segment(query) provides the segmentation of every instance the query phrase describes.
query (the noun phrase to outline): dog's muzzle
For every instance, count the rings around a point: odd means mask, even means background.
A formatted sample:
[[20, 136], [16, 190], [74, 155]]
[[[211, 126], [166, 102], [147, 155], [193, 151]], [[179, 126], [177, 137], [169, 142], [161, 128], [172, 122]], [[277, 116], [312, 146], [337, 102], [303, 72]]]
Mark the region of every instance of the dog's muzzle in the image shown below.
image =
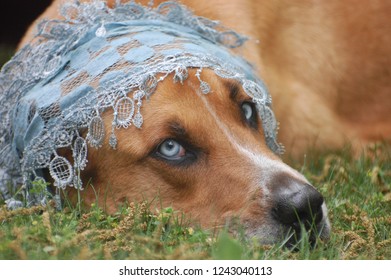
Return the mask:
[[327, 213], [324, 213], [324, 198], [312, 185], [284, 175], [281, 179], [276, 180], [273, 190], [271, 215], [273, 219], [282, 225], [286, 230], [289, 237], [286, 244], [289, 247], [295, 244], [301, 237], [303, 231], [308, 233], [310, 242], [315, 243], [317, 236], [322, 236], [322, 231], [324, 230], [328, 231], [328, 225], [324, 222], [327, 218]]

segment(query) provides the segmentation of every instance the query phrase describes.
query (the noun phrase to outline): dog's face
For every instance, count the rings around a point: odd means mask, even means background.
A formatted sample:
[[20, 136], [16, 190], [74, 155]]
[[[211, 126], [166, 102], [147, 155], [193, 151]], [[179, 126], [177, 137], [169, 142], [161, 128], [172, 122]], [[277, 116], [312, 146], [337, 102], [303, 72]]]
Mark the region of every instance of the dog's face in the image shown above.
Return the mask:
[[[118, 203], [125, 200], [130, 201], [153, 200], [158, 197], [157, 205], [165, 207], [171, 206], [186, 213], [205, 227], [224, 224], [231, 217], [239, 217], [246, 229], [247, 235], [259, 237], [262, 242], [269, 243], [274, 242], [284, 237], [290, 229], [299, 230], [298, 216], [303, 224], [314, 223], [318, 231], [323, 231], [323, 236], [328, 236], [329, 226], [326, 211], [322, 196], [312, 187], [302, 175], [283, 163], [266, 145], [261, 122], [251, 98], [243, 92], [241, 85], [234, 81], [217, 77], [212, 71], [204, 69], [201, 78], [210, 84], [212, 91], [207, 95], [198, 92], [199, 82], [195, 77], [195, 70], [190, 70], [189, 78], [182, 83], [174, 83], [170, 76], [158, 85], [155, 93], [143, 103], [142, 112], [145, 121], [142, 128], [138, 129], [133, 126], [115, 131], [118, 139], [118, 145], [116, 150], [111, 149], [108, 144], [109, 134], [102, 148], [89, 150], [88, 166], [82, 175], [84, 182], [91, 180], [95, 189], [99, 188], [101, 196], [107, 191], [105, 204], [109, 211], [113, 211]], [[94, 192], [88, 187], [86, 193], [86, 202], [92, 202], [95, 198]], [[107, 131], [111, 130], [111, 118], [107, 117], [106, 122]]]

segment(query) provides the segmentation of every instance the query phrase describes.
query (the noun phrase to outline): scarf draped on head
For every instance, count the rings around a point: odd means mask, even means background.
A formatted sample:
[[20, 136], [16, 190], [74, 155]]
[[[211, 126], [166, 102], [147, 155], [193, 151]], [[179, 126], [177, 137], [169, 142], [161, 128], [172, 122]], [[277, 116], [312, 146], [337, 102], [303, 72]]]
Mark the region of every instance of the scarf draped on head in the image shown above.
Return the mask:
[[[61, 10], [64, 20], [44, 20], [38, 26], [38, 32], [34, 39], [14, 56], [3, 68], [0, 75], [0, 191], [11, 208], [24, 205], [10, 196], [18, 184], [23, 186], [25, 206], [47, 203], [45, 191], [32, 191], [32, 181], [41, 179], [43, 169], [48, 169], [57, 189], [71, 186], [81, 189], [80, 171], [86, 166], [88, 146], [99, 148], [103, 143], [105, 135], [109, 134], [109, 145], [115, 149], [117, 142], [115, 130], [133, 125], [138, 128], [142, 127], [143, 117], [140, 111], [144, 99], [152, 95], [160, 81], [173, 74], [173, 82], [181, 83], [188, 78], [188, 68], [197, 68], [196, 75], [199, 81], [199, 91], [206, 95], [210, 93], [210, 87], [200, 76], [202, 69], [208, 68], [221, 78], [237, 80], [255, 103], [261, 119], [267, 145], [278, 155], [284, 151], [276, 140], [277, 123], [271, 108], [271, 98], [263, 82], [257, 78], [251, 65], [239, 56], [234, 55], [230, 49], [241, 47], [247, 39], [232, 30], [226, 29], [217, 22], [193, 15], [188, 9], [175, 2], [164, 2], [156, 8], [142, 6], [133, 2], [123, 3], [118, 1], [112, 9], [100, 0], [82, 4], [76, 1], [64, 5]], [[101, 115], [107, 109], [113, 109], [112, 129], [106, 132]], [[70, 148], [74, 157], [72, 162], [56, 153], [59, 148]], [[86, 138], [79, 133], [82, 128], [88, 131]]]

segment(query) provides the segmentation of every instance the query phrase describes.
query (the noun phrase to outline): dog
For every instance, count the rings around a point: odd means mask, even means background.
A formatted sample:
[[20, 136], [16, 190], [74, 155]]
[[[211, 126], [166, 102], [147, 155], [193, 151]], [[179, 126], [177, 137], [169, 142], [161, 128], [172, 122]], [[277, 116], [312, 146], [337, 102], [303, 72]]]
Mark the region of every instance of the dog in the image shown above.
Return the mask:
[[[302, 224], [310, 233], [312, 240], [318, 235], [326, 240], [331, 232], [324, 199], [304, 176], [284, 163], [265, 141], [265, 135], [253, 101], [237, 82], [223, 79], [207, 68], [202, 71], [202, 80], [214, 90], [206, 97], [197, 91], [200, 78], [196, 69], [191, 69], [185, 83], [172, 83], [172, 73], [157, 86], [155, 94], [143, 105], [143, 129], [133, 126], [115, 131], [120, 143], [114, 151], [110, 147], [110, 134], [105, 134], [101, 148], [88, 150], [88, 164], [80, 175], [82, 179], [95, 187], [82, 191], [87, 205], [96, 201], [96, 188], [101, 195], [107, 191], [106, 200], [98, 200], [112, 213], [120, 202], [159, 199], [159, 205], [171, 206], [188, 214], [203, 227], [222, 225], [231, 217], [239, 217], [247, 235], [258, 238], [262, 243], [270, 244], [288, 238], [287, 244], [293, 244], [300, 234]], [[257, 73], [264, 80], [272, 95], [274, 112], [279, 123], [279, 138], [285, 146], [288, 156], [299, 158], [310, 149], [336, 149], [350, 142], [357, 152], [369, 142], [391, 136], [391, 99], [386, 95], [390, 84], [389, 74], [391, 37], [383, 31], [391, 22], [388, 17], [391, 6], [385, 0], [358, 6], [346, 1], [257, 1], [253, 0], [235, 1], [199, 1], [181, 0], [182, 4], [190, 8], [195, 14], [218, 21], [250, 38], [243, 49], [236, 52], [254, 65]], [[58, 12], [63, 1], [56, 1], [38, 18], [61, 19]], [[108, 112], [103, 115], [104, 129], [109, 132], [113, 124]], [[21, 42], [20, 49], [33, 38], [33, 24]], [[61, 152], [65, 158], [71, 157], [71, 150]], [[106, 5], [113, 8], [117, 3], [109, 0]], [[158, 7], [163, 1], [154, 0], [153, 5]], [[150, 5], [149, 1], [138, 1], [143, 5]]]

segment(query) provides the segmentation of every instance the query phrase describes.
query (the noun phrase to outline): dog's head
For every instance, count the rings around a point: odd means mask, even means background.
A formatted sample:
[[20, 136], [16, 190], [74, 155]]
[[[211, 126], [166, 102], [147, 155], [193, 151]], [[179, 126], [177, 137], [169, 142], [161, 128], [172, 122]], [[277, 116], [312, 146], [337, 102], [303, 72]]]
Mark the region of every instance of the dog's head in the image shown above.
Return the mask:
[[[326, 238], [329, 230], [326, 208], [322, 197], [303, 176], [283, 163], [277, 155], [282, 150], [276, 141], [276, 122], [271, 109], [271, 100], [265, 86], [256, 76], [250, 64], [232, 53], [230, 49], [241, 46], [245, 38], [231, 30], [223, 29], [214, 22], [196, 17], [178, 3], [164, 2], [154, 11], [131, 2], [116, 9], [110, 9], [98, 3], [84, 4], [76, 2], [67, 8], [80, 9], [81, 16], [66, 15], [67, 21], [50, 21], [42, 23], [36, 45], [32, 44], [21, 50], [2, 71], [0, 78], [4, 83], [5, 93], [0, 99], [5, 105], [0, 111], [0, 115], [6, 122], [0, 132], [0, 172], [5, 166], [8, 174], [21, 173], [28, 192], [30, 179], [40, 177], [43, 169], [48, 169], [56, 188], [81, 187], [81, 181], [92, 183], [106, 199], [99, 199], [112, 211], [122, 201], [158, 200], [160, 206], [171, 206], [185, 212], [206, 227], [223, 224], [228, 219], [239, 217], [244, 225], [247, 233], [269, 243], [279, 240], [292, 231], [299, 233], [302, 225]], [[95, 200], [95, 191], [88, 187], [85, 193], [87, 203]], [[29, 203], [44, 203], [44, 197], [28, 195]], [[61, 154], [66, 149], [69, 156]]]
[[[157, 86], [156, 92], [143, 106], [144, 125], [140, 130], [133, 126], [125, 130], [117, 130], [118, 146], [114, 152], [109, 146], [109, 134], [100, 150], [90, 150], [88, 167], [84, 174], [84, 181], [91, 181], [94, 186], [108, 191], [107, 206], [113, 210], [120, 201], [139, 201], [145, 199], [151, 201], [158, 197], [158, 205], [169, 206], [182, 210], [206, 227], [225, 224], [227, 220], [233, 217], [240, 217], [248, 235], [259, 237], [264, 242], [274, 242], [283, 238], [289, 233], [300, 232], [300, 223], [325, 237], [330, 233], [326, 207], [320, 193], [298, 172], [283, 163], [266, 144], [261, 120], [253, 101], [236, 81], [217, 77], [213, 71], [205, 69], [201, 78], [208, 83], [212, 90], [207, 96], [201, 93], [196, 85], [195, 70], [189, 70], [189, 77], [183, 84], [173, 83], [171, 79], [167, 79]], [[94, 191], [86, 189], [91, 203], [95, 198]], [[105, 120], [107, 130], [111, 127], [110, 112]]]

